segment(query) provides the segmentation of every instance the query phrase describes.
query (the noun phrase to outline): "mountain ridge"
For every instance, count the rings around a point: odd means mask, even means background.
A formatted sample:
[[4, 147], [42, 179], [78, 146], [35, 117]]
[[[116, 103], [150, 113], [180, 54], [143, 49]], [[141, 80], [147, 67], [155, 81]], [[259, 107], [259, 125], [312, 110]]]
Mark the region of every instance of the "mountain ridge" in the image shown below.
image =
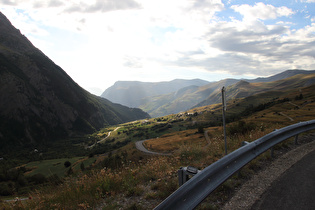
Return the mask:
[[[138, 97], [133, 94], [132, 93], [132, 97], [137, 98], [137, 104], [133, 104], [147, 112], [153, 117], [158, 117], [170, 114], [176, 113], [200, 106], [209, 105], [207, 98], [211, 97], [214, 92], [218, 92], [223, 86], [227, 86], [235, 84], [241, 81], [249, 83], [267, 82], [271, 82], [287, 78], [299, 74], [310, 74], [315, 73], [315, 70], [305, 70], [293, 69], [284, 71], [278, 74], [267, 77], [262, 78], [262, 77], [254, 79], [226, 79], [214, 82], [208, 82], [207, 84], [196, 87], [192, 86], [187, 86], [180, 88], [182, 89], [175, 90], [165, 94], [160, 94], [143, 97]], [[104, 90], [110, 95], [111, 89]], [[119, 98], [119, 92], [115, 92], [115, 96]], [[116, 83], [117, 89], [120, 83]], [[128, 100], [128, 97], [121, 97], [127, 100]], [[179, 91], [183, 94], [178, 95]], [[312, 81], [309, 81], [309, 84], [312, 84]], [[125, 84], [129, 84], [126, 80]], [[128, 85], [124, 86], [128, 89]], [[151, 84], [149, 83], [141, 83], [144, 84]], [[144, 86], [142, 89], [146, 89]], [[135, 94], [137, 91], [134, 91]], [[245, 95], [245, 93], [241, 93]]]
[[31, 146], [38, 145], [46, 141], [90, 133], [109, 124], [116, 124], [133, 120], [150, 117], [148, 114], [139, 109], [126, 107], [121, 105], [115, 104], [103, 98], [95, 96], [91, 94], [82, 88], [61, 68], [57, 65], [42, 52], [33, 45], [19, 30], [15, 28], [5, 16], [0, 11], [0, 146], [2, 151], [9, 152], [11, 148], [28, 145]]
[[[315, 84], [315, 73], [305, 74], [299, 74], [283, 79], [269, 82], [265, 82], [251, 83], [247, 81], [242, 80], [234, 84], [227, 87], [226, 90], [226, 101], [239, 98], [243, 98], [251, 96], [257, 94], [272, 90], [275, 91], [279, 91], [299, 88], [306, 87], [310, 85]], [[221, 103], [221, 91], [216, 91], [211, 94], [208, 98], [195, 106], [193, 108], [214, 104]]]
[[181, 79], [176, 79], [168, 82], [151, 82], [129, 81], [118, 81], [112, 86], [105, 90], [101, 96], [102, 97], [114, 102], [119, 103], [126, 106], [133, 107], [138, 107], [143, 104], [147, 97], [151, 97], [157, 95], [167, 94], [171, 92], [179, 90], [181, 88], [193, 85], [200, 86], [210, 83], [204, 80], [198, 79], [187, 80]]

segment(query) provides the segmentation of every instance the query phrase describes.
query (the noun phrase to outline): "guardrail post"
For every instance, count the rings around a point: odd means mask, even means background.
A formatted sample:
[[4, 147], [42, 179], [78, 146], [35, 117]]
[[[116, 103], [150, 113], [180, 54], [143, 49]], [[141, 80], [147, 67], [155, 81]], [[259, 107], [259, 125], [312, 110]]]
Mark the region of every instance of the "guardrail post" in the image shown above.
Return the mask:
[[[246, 145], [250, 143], [246, 141], [242, 141], [244, 142], [241, 142], [241, 147], [245, 146]], [[242, 169], [238, 170], [238, 176], [240, 179], [241, 175], [241, 170]]]
[[178, 178], [179, 186], [183, 185], [184, 184], [184, 180], [183, 167], [181, 167], [178, 171]]
[[181, 167], [178, 171], [178, 180], [179, 186], [181, 186], [190, 179], [189, 176], [193, 176], [200, 172], [201, 171], [196, 168], [191, 166], [187, 166], [189, 167]]
[[272, 158], [274, 158], [274, 147], [271, 147], [270, 151], [271, 157]]
[[296, 145], [300, 144], [298, 142], [298, 138], [299, 134], [295, 136], [295, 145]]

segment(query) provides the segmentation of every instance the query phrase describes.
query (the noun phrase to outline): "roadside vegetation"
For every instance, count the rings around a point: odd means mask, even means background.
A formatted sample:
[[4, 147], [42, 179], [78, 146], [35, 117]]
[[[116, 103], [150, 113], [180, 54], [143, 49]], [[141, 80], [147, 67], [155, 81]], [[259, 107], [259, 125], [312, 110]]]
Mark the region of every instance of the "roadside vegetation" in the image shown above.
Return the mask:
[[[4, 201], [9, 197], [1, 197], [0, 205], [7, 209], [85, 209], [98, 207], [102, 209], [148, 209], [153, 208], [174, 191], [178, 188], [178, 181], [177, 170], [183, 166], [193, 166], [201, 170], [224, 156], [224, 144], [222, 132], [222, 109], [220, 105], [211, 106], [201, 107], [182, 113], [127, 123], [105, 128], [89, 136], [84, 147], [88, 155], [79, 157], [49, 160], [39, 160], [27, 163], [13, 169], [9, 163], [4, 161], [0, 162], [2, 169], [0, 173], [0, 192], [2, 196], [18, 196], [32, 198], [22, 201], [16, 200], [9, 202]], [[277, 93], [264, 93], [242, 99], [228, 101], [227, 119], [228, 153], [240, 147], [242, 141], [253, 141], [273, 131], [291, 124], [314, 119], [315, 113], [315, 100], [314, 85], [306, 88]], [[234, 190], [259, 169], [272, 159], [269, 150], [242, 169], [240, 173], [235, 175], [215, 191], [199, 208], [204, 209], [217, 209], [232, 195]], [[145, 147], [149, 150], [173, 154], [169, 156], [155, 156], [142, 153], [135, 148], [135, 141], [147, 139], [144, 143]], [[275, 148], [275, 150], [285, 150], [293, 144], [293, 139], [289, 139]], [[8, 193], [3, 195], [6, 189]]]

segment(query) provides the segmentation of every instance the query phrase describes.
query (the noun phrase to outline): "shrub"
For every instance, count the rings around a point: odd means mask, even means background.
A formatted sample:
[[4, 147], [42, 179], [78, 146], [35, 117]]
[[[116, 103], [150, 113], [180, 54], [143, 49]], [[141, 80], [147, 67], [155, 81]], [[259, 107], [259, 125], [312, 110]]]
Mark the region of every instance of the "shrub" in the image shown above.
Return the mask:
[[64, 166], [67, 168], [71, 166], [71, 162], [69, 161], [65, 161]]
[[250, 131], [255, 129], [256, 127], [257, 126], [253, 123], [247, 123], [244, 121], [240, 120], [240, 121], [237, 122], [239, 123], [230, 124], [227, 128], [227, 133], [230, 135], [240, 134], [244, 134]]
[[37, 185], [38, 184], [42, 184], [46, 182], [47, 181], [46, 177], [42, 174], [40, 173], [38, 173], [28, 178], [29, 183], [30, 182], [32, 182]]
[[0, 194], [1, 196], [5, 196], [12, 195], [14, 193], [13, 184], [14, 183], [9, 182], [11, 183], [0, 183]]
[[198, 129], [198, 133], [204, 133], [204, 128], [201, 126], [199, 126]]

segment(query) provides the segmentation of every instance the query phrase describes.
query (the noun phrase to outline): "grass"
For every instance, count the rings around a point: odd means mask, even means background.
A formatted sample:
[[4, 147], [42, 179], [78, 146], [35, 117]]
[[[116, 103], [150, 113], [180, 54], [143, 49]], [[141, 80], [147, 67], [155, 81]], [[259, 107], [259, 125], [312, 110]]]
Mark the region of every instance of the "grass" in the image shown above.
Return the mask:
[[73, 157], [75, 158], [69, 158], [57, 159], [47, 160], [37, 161], [31, 162], [25, 165], [26, 168], [31, 169], [26, 175], [31, 176], [37, 174], [42, 174], [47, 177], [51, 176], [54, 174], [58, 175], [58, 177], [65, 177], [66, 174], [69, 169], [64, 166], [65, 161], [70, 161], [71, 165], [71, 167], [75, 170], [80, 170], [80, 165], [82, 161], [86, 167], [91, 166], [96, 160], [96, 158], [95, 158]]
[[[25, 201], [22, 205], [27, 209], [53, 209], [83, 209], [94, 208], [101, 203], [104, 209], [122, 208], [124, 209], [129, 208], [144, 209], [153, 208], [160, 202], [178, 188], [178, 183], [177, 170], [182, 166], [190, 165], [202, 169], [214, 162], [223, 157], [224, 149], [222, 130], [219, 128], [209, 128], [211, 143], [207, 146], [205, 140], [200, 144], [194, 142], [195, 136], [195, 132], [180, 132], [180, 135], [192, 134], [190, 140], [176, 148], [173, 152], [173, 156], [155, 156], [145, 155], [136, 150], [133, 145], [128, 145], [121, 149], [127, 151], [127, 160], [122, 162], [121, 167], [114, 169], [106, 168], [91, 170], [84, 174], [80, 173], [74, 176], [65, 178], [63, 184], [56, 186], [47, 186], [30, 194], [33, 199]], [[240, 176], [234, 176], [226, 182], [211, 196], [206, 200], [208, 201], [200, 206], [201, 209], [215, 209], [232, 195], [235, 188], [241, 184], [241, 179], [247, 179], [249, 175], [260, 169], [261, 162], [270, 161], [270, 152], [266, 152], [242, 169]], [[236, 134], [228, 138], [229, 152], [239, 148], [241, 141], [252, 141], [272, 131], [272, 127], [263, 126], [265, 127], [256, 126], [254, 130], [245, 133]], [[20, 205], [15, 203], [7, 204], [6, 202], [6, 207], [12, 207]], [[280, 144], [278, 149], [285, 146], [288, 143]], [[165, 137], [171, 141], [172, 135]], [[174, 139], [178, 140], [178, 136], [173, 135]], [[157, 142], [163, 142], [158, 139]]]

